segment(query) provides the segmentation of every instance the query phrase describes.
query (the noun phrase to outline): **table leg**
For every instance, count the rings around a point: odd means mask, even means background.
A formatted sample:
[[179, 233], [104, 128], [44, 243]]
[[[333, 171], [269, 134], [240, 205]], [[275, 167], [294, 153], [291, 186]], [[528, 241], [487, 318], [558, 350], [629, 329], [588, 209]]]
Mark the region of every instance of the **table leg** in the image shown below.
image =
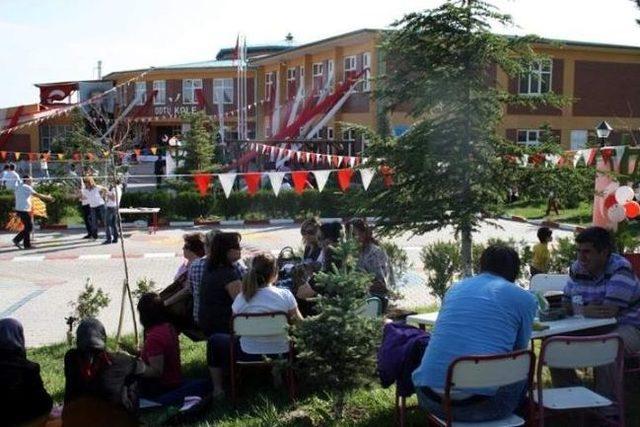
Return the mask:
[[154, 235], [157, 231], [158, 229], [158, 213], [154, 212], [152, 216], [153, 231]]

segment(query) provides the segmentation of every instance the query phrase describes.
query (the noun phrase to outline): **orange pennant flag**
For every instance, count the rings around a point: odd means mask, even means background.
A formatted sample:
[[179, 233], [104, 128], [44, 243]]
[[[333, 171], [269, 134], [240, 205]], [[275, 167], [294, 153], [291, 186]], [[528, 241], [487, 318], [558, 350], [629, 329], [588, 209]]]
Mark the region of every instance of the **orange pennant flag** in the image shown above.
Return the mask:
[[248, 193], [252, 196], [256, 193], [259, 186], [262, 174], [258, 172], [253, 172], [251, 173], [247, 173], [244, 177], [247, 185], [248, 191]]
[[73, 158], [74, 160], [78, 161], [82, 158], [81, 157], [80, 153], [76, 152], [74, 153], [73, 154]]
[[208, 174], [195, 174], [194, 176], [194, 180], [201, 197], [204, 197], [206, 194], [211, 181], [212, 176]]
[[36, 161], [38, 157], [37, 154], [38, 153], [28, 153], [29, 160], [33, 162], [34, 161]]
[[295, 171], [291, 173], [291, 175], [293, 180], [294, 186], [296, 193], [301, 194], [303, 193], [305, 186], [305, 185], [307, 181], [308, 171]]
[[95, 156], [91, 153], [87, 153], [86, 155], [89, 161], [93, 161]]
[[5, 151], [0, 151], [0, 157], [1, 157], [3, 161], [4, 159], [5, 161], [6, 157], [7, 152]]
[[353, 174], [353, 169], [349, 168], [343, 168], [345, 169], [341, 169], [337, 172], [338, 182], [340, 187], [345, 193], [349, 188], [351, 178]]

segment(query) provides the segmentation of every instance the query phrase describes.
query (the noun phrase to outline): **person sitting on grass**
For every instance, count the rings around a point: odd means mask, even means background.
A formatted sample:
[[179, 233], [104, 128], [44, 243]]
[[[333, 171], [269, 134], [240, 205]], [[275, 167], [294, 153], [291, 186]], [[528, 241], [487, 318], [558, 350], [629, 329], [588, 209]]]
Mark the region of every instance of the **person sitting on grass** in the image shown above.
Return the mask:
[[[283, 312], [287, 313], [290, 319], [295, 321], [302, 319], [295, 297], [288, 289], [274, 287], [278, 274], [276, 258], [267, 253], [255, 255], [252, 265], [242, 283], [242, 291], [235, 299], [232, 306], [233, 314]], [[265, 355], [273, 359], [289, 352], [289, 345], [288, 340], [280, 336], [274, 337], [241, 337], [239, 342], [231, 343], [231, 337], [229, 333], [214, 333], [209, 341], [208, 364], [212, 375], [214, 396], [221, 396], [223, 392], [222, 375], [228, 370], [230, 362], [230, 346], [234, 344], [236, 359], [242, 361], [261, 361]]]
[[[528, 348], [537, 306], [535, 297], [514, 283], [520, 269], [520, 261], [517, 253], [511, 248], [493, 244], [483, 252], [480, 259], [480, 275], [466, 278], [450, 287], [445, 296], [428, 345], [419, 367], [414, 371], [412, 376], [420, 405], [439, 418], [446, 418], [442, 404], [447, 373], [450, 364], [459, 357], [471, 355], [496, 355]], [[491, 389], [455, 389], [452, 395], [453, 402], [451, 409], [453, 420], [461, 422], [480, 422], [503, 418], [513, 413], [524, 401], [526, 390], [526, 381]]]
[[52, 408], [52, 399], [45, 389], [40, 374], [40, 365], [27, 359], [23, 329], [22, 325], [16, 319], [7, 318], [0, 320], [0, 412], [2, 416], [2, 425], [14, 426], [19, 425], [44, 425]]
[[162, 301], [157, 293], [145, 293], [140, 299], [137, 306], [141, 324], [144, 329], [144, 340], [140, 353], [143, 363], [137, 370], [137, 374], [141, 378], [139, 382], [141, 397], [166, 405], [182, 404], [185, 396], [205, 396], [210, 390], [210, 382], [206, 380], [184, 380], [182, 374], [178, 333], [170, 323]]
[[552, 232], [550, 228], [546, 227], [540, 227], [537, 232], [537, 236], [539, 240], [538, 244], [534, 245], [532, 252], [532, 261], [530, 267], [531, 276], [538, 274], [548, 273], [549, 271], [551, 259], [548, 245], [552, 240]]

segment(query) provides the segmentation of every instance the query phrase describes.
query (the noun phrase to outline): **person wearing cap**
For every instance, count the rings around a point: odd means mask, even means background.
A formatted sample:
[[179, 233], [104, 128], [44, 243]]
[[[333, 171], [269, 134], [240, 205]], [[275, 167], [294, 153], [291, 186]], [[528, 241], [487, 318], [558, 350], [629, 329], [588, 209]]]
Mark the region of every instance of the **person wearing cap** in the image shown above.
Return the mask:
[[45, 389], [40, 374], [40, 365], [27, 359], [23, 329], [22, 325], [16, 319], [6, 318], [0, 320], [0, 411], [3, 425], [33, 425], [42, 424], [48, 417], [53, 404], [52, 399]]

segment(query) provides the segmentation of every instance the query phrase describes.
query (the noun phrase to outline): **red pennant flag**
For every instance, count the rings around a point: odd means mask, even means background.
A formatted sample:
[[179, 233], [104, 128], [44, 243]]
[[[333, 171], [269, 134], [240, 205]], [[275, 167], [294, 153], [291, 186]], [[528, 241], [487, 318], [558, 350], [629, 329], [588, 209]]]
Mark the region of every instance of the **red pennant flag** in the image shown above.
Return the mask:
[[3, 161], [4, 159], [5, 161], [6, 157], [7, 152], [5, 151], [0, 151], [0, 157], [1, 157]]
[[346, 169], [341, 169], [337, 172], [338, 180], [339, 185], [342, 190], [342, 191], [346, 192], [349, 188], [350, 183], [352, 175], [353, 175], [353, 169], [349, 168], [344, 168]]
[[87, 153], [86, 155], [89, 161], [93, 161], [95, 156], [91, 153]]
[[388, 166], [384, 165], [380, 167], [380, 171], [383, 177], [383, 182], [385, 186], [385, 187], [390, 188], [393, 184], [393, 176], [395, 172]]
[[248, 193], [252, 196], [257, 192], [261, 179], [261, 173], [257, 172], [251, 172], [253, 173], [248, 173], [244, 175], [248, 190]]
[[45, 160], [48, 162], [50, 159], [51, 155], [49, 153], [45, 153], [44, 156]]
[[614, 154], [614, 150], [610, 148], [605, 148], [600, 150], [602, 157], [605, 163], [608, 163], [613, 155]]
[[204, 197], [206, 194], [212, 177], [208, 174], [195, 174], [194, 176], [194, 180], [201, 197]]
[[342, 160], [342, 156], [334, 156], [333, 159], [333, 165], [337, 168], [339, 168]]
[[78, 161], [79, 161], [81, 157], [79, 153], [78, 152], [74, 152], [72, 158], [73, 156], [73, 160]]
[[305, 185], [307, 181], [308, 171], [295, 171], [291, 173], [296, 193], [301, 194], [303, 193], [305, 186]]

